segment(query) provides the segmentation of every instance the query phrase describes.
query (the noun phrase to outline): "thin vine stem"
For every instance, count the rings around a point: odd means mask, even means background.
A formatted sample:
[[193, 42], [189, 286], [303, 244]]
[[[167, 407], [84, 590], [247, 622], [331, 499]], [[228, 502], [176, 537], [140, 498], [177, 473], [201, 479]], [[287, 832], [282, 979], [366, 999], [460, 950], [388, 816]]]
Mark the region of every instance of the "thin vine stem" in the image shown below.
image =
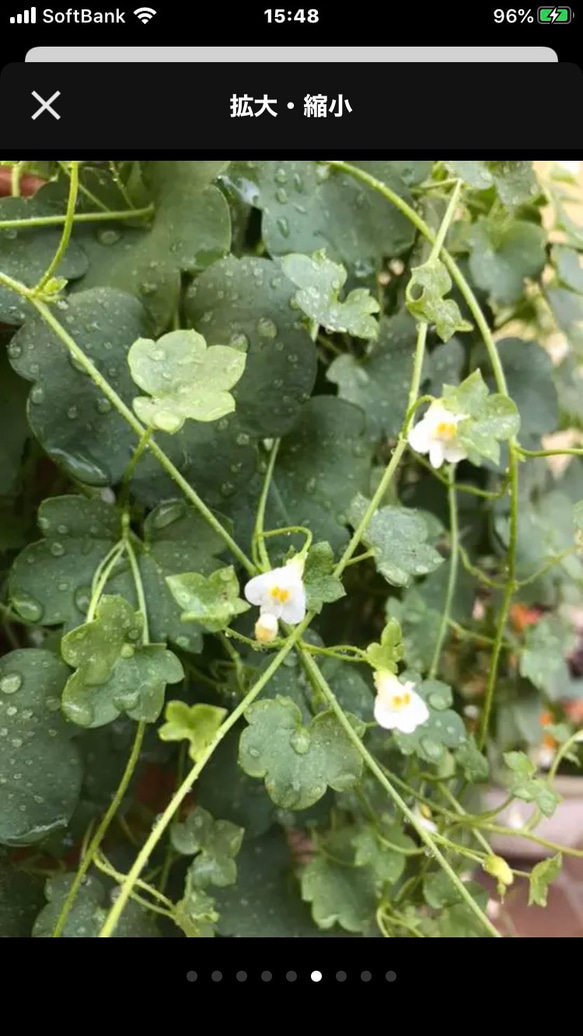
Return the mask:
[[[154, 216], [155, 207], [151, 204], [143, 208], [118, 211], [109, 211], [90, 213], [77, 213], [74, 218], [73, 224], [144, 218]], [[7, 220], [0, 220], [0, 230], [9, 229], [19, 229], [48, 226], [60, 226], [66, 222], [66, 215], [56, 215]]]
[[270, 568], [270, 560], [264, 540], [264, 528], [266, 505], [280, 443], [280, 439], [276, 439], [273, 444], [265, 474], [257, 509], [252, 539], [252, 556], [257, 567], [262, 566], [265, 571]]
[[449, 465], [447, 474], [450, 529], [450, 567], [445, 599], [443, 606], [439, 631], [429, 672], [429, 679], [433, 679], [437, 672], [443, 646], [447, 633], [453, 599], [456, 586], [459, 561], [459, 533], [457, 499], [455, 485], [455, 465]]
[[[33, 296], [32, 290], [0, 271], [0, 282], [23, 297], [27, 298], [81, 366], [129, 425], [141, 440], [146, 430], [130, 409], [57, 319], [46, 304]], [[184, 494], [228, 547], [234, 556], [250, 574], [255, 574], [256, 568], [228, 532], [170, 460], [152, 437], [148, 442], [148, 448], [168, 474], [182, 490]]]
[[123, 540], [114, 545], [114, 546], [103, 559], [95, 571], [93, 576], [90, 601], [86, 615], [85, 621], [90, 622], [94, 619], [98, 604], [104, 589], [110, 577], [113, 570], [125, 551], [127, 543]]
[[47, 284], [54, 275], [66, 252], [72, 232], [77, 201], [79, 181], [79, 162], [71, 161], [70, 168], [69, 191], [67, 205], [61, 238], [56, 251], [48, 267], [33, 290], [36, 295], [40, 295]]
[[500, 934], [494, 927], [480, 908], [438, 847], [435, 838], [421, 823], [399, 794], [374, 758], [366, 748], [346, 715], [338, 703], [334, 694], [310, 654], [303, 649], [302, 645], [297, 645], [305, 669], [327, 701], [347, 735], [358, 751], [367, 767], [371, 771], [400, 811], [406, 818], [448, 876], [460, 895], [477, 918], [482, 926], [492, 936], [500, 938]]
[[286, 642], [263, 673], [239, 704], [224, 721], [212, 740], [188, 774], [157, 821], [137, 856], [120, 890], [120, 894], [114, 903], [99, 935], [102, 939], [111, 937], [138, 878], [147, 864], [152, 853], [185, 797], [187, 796], [205, 765], [227, 733], [243, 715], [286, 658], [313, 618], [311, 611], [289, 636]]
[[96, 831], [80, 864], [70, 889], [64, 902], [52, 936], [56, 938], [62, 936], [70, 910], [76, 898], [85, 876], [90, 867], [107, 831], [119, 808], [133, 775], [141, 750], [146, 728], [145, 722], [141, 721], [137, 727], [131, 753], [116, 792]]

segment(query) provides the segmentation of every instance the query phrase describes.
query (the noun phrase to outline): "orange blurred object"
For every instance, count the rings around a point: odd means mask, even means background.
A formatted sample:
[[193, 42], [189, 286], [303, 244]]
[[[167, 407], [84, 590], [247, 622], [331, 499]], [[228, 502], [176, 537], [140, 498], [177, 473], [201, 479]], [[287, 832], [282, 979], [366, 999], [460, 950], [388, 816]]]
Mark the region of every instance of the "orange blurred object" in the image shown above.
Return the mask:
[[528, 606], [517, 601], [510, 609], [510, 617], [513, 628], [518, 633], [522, 633], [528, 626], [535, 625], [540, 619], [544, 613], [540, 608]]
[[[24, 173], [20, 180], [20, 195], [23, 197], [31, 197], [47, 182], [39, 177]], [[12, 173], [11, 168], [3, 167], [0, 170], [0, 196], [10, 196], [12, 192], [11, 187], [11, 177]]]

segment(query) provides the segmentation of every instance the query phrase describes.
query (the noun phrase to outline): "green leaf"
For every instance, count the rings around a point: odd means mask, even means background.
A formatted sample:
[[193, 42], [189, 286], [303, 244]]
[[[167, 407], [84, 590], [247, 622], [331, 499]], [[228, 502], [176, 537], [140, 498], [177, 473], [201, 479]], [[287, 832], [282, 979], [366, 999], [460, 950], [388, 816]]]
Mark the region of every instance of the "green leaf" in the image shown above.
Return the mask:
[[25, 385], [14, 373], [9, 364], [6, 354], [3, 350], [0, 354], [0, 497], [9, 496], [17, 491], [21, 477], [21, 461], [25, 444], [30, 435], [30, 428], [27, 420], [25, 407], [27, 393]]
[[[90, 485], [105, 486], [120, 480], [136, 445], [136, 435], [90, 378], [73, 362], [67, 349], [39, 314], [34, 313], [12, 339], [9, 348], [10, 361], [18, 374], [35, 384], [29, 395], [28, 416], [32, 431], [51, 458], [73, 478]], [[113, 288], [95, 288], [69, 297], [58, 314], [67, 331], [129, 406], [135, 393], [127, 362], [127, 353], [132, 342], [149, 330], [145, 311], [138, 300]]]
[[229, 566], [217, 570], [207, 577], [198, 573], [193, 572], [167, 577], [166, 582], [173, 596], [183, 611], [183, 621], [196, 621], [208, 632], [216, 632], [229, 626], [232, 618], [248, 610], [250, 606], [239, 597], [239, 583], [233, 567]]
[[[285, 809], [299, 810], [308, 808], [324, 795], [328, 786], [338, 791], [346, 790], [356, 784], [362, 773], [362, 758], [332, 712], [328, 711], [318, 714], [307, 727], [303, 725], [300, 711], [293, 701], [278, 696], [275, 700], [260, 701], [251, 705], [244, 714], [250, 726], [241, 735], [239, 751], [239, 763], [248, 775], [265, 779], [267, 791], [274, 802]], [[363, 725], [355, 716], [350, 720], [359, 736], [363, 733]]]
[[367, 289], [361, 288], [352, 290], [342, 302], [339, 298], [339, 293], [346, 281], [347, 273], [344, 267], [330, 261], [323, 250], [310, 256], [301, 254], [288, 254], [281, 259], [282, 268], [287, 277], [300, 289], [294, 297], [300, 309], [313, 321], [330, 333], [338, 332], [347, 333], [359, 338], [375, 339], [379, 332], [379, 323], [371, 314], [379, 312], [380, 306]]
[[155, 722], [163, 706], [166, 683], [178, 683], [185, 675], [179, 659], [162, 644], [138, 645], [142, 635], [143, 619], [121, 596], [103, 596], [97, 608], [95, 618], [66, 634], [61, 641], [62, 658], [77, 671], [68, 680], [63, 694], [62, 705], [64, 713], [73, 722], [84, 727], [97, 727], [113, 721], [122, 711], [138, 721]]
[[327, 378], [338, 386], [338, 397], [361, 408], [365, 417], [367, 435], [374, 440], [384, 437], [394, 438], [401, 429], [407, 407], [407, 397], [411, 378], [415, 348], [416, 327], [414, 319], [407, 311], [402, 310], [393, 316], [381, 319], [378, 341], [372, 344], [363, 359], [347, 353], [335, 358], [326, 371]]
[[[517, 540], [517, 579], [522, 580], [530, 577], [549, 561], [564, 551], [573, 547], [573, 504], [567, 495], [556, 489], [536, 498], [524, 497], [519, 501]], [[556, 564], [524, 590], [532, 593], [530, 600], [542, 605], [556, 604], [559, 588], [564, 584], [577, 581], [583, 578], [583, 562], [574, 554], [566, 557]], [[500, 516], [496, 521], [496, 530], [503, 544], [508, 543], [508, 520]]]
[[579, 253], [574, 249], [566, 247], [562, 245], [554, 245], [551, 251], [551, 256], [555, 265], [559, 281], [566, 288], [578, 293], [583, 293], [583, 268], [580, 263], [579, 258]]
[[[321, 671], [331, 687], [338, 702], [345, 712], [349, 712], [365, 722], [372, 722], [373, 716], [374, 693], [372, 684], [367, 683], [363, 677], [361, 667], [356, 665], [331, 658], [323, 658], [321, 666]], [[322, 701], [320, 707], [326, 709], [326, 703]]]
[[480, 190], [488, 189], [492, 185], [493, 181], [492, 176], [485, 162], [475, 161], [456, 160], [447, 162], [447, 166], [451, 169], [455, 176], [461, 178], [465, 183], [474, 188]]
[[246, 830], [246, 837], [254, 838], [265, 833], [273, 822], [276, 808], [267, 793], [263, 785], [245, 774], [238, 764], [238, 745], [241, 729], [239, 725], [227, 734], [220, 742], [203, 769], [197, 782], [197, 802], [213, 814], [225, 817]]
[[398, 664], [403, 658], [403, 649], [402, 632], [399, 622], [390, 616], [382, 632], [380, 642], [369, 644], [366, 653], [367, 658], [373, 668], [386, 670], [396, 673], [398, 669]]
[[173, 916], [176, 923], [188, 938], [209, 938], [216, 935], [216, 925], [219, 919], [219, 915], [215, 908], [215, 900], [195, 885], [189, 868], [186, 875], [184, 894], [182, 898], [175, 906]]
[[482, 783], [488, 780], [490, 772], [489, 764], [487, 759], [478, 749], [475, 740], [473, 736], [469, 736], [465, 742], [455, 749], [454, 754], [456, 762], [461, 768], [466, 780], [473, 783]]
[[381, 887], [388, 883], [392, 885], [401, 877], [405, 869], [406, 857], [395, 848], [389, 848], [383, 841], [383, 837], [394, 846], [399, 846], [406, 850], [415, 849], [415, 842], [403, 833], [398, 824], [383, 827], [382, 834], [373, 823], [363, 825], [352, 839], [352, 844], [355, 850], [355, 857], [354, 861], [357, 867], [368, 866], [372, 869], [375, 879]]
[[561, 799], [560, 795], [553, 791], [544, 780], [532, 777], [536, 770], [535, 764], [522, 752], [504, 752], [504, 759], [513, 776], [510, 786], [510, 792], [521, 800], [535, 803], [543, 814], [548, 817], [552, 816]]
[[530, 626], [525, 630], [524, 646], [520, 656], [519, 666], [520, 674], [531, 681], [538, 689], [546, 693], [553, 701], [563, 697], [562, 693], [569, 682], [569, 670], [565, 657], [565, 626], [557, 616], [545, 616], [535, 625]]
[[308, 610], [318, 613], [321, 611], [323, 604], [332, 603], [345, 596], [346, 592], [340, 579], [332, 574], [335, 565], [333, 550], [328, 542], [323, 541], [314, 544], [310, 549], [307, 556], [303, 578], [306, 590]]
[[547, 901], [549, 886], [560, 874], [562, 866], [562, 855], [559, 852], [552, 857], [545, 859], [534, 866], [529, 876], [529, 894], [528, 905], [537, 905], [543, 907], [547, 907]]
[[524, 204], [532, 203], [534, 197], [539, 193], [539, 189], [531, 161], [504, 160], [506, 161], [491, 161], [487, 163], [487, 167], [495, 183], [498, 195], [503, 204], [510, 209]]
[[155, 212], [151, 227], [128, 227], [127, 221], [84, 226], [82, 235], [75, 231], [90, 259], [90, 269], [81, 283], [83, 289], [106, 285], [123, 290], [141, 298], [154, 323], [156, 334], [167, 328], [180, 299], [180, 271], [197, 272], [228, 253], [231, 240], [229, 209], [223, 194], [210, 182], [226, 168], [227, 162], [174, 161], [143, 163], [145, 178], [154, 198]]
[[178, 330], [164, 335], [156, 341], [142, 338], [133, 343], [128, 354], [128, 361], [134, 382], [153, 397], [137, 397], [132, 403], [138, 417], [147, 425], [170, 434], [177, 432], [187, 419], [205, 422], [216, 420], [235, 410], [235, 400], [229, 391], [240, 379], [244, 371], [246, 359], [245, 354], [227, 346], [207, 346], [203, 336], [194, 331]]
[[[58, 249], [63, 228], [56, 226], [33, 226], [15, 229], [7, 228], [0, 234], [0, 269], [5, 274], [29, 287], [34, 287], [49, 266]], [[53, 207], [36, 199], [2, 198], [0, 202], [0, 221], [34, 219], [56, 215]], [[0, 322], [12, 325], [22, 324], [31, 311], [30, 305], [20, 296], [4, 285], [0, 285]], [[80, 277], [86, 272], [88, 263], [85, 254], [75, 241], [71, 240], [55, 272], [68, 280]]]
[[31, 648], [14, 650], [0, 659], [0, 778], [2, 805], [0, 816], [0, 845], [27, 845], [39, 841], [51, 832], [66, 826], [77, 804], [82, 780], [82, 768], [77, 746], [71, 741], [76, 729], [66, 723], [59, 711], [60, 696], [68, 674], [66, 667], [48, 650]]
[[239, 259], [231, 256], [215, 264], [199, 277], [189, 289], [185, 305], [188, 318], [210, 345], [225, 343], [246, 352], [245, 372], [233, 393], [242, 432], [260, 436], [284, 436], [295, 423], [303, 402], [309, 397], [314, 384], [317, 360], [315, 347], [295, 308], [290, 305], [293, 300], [294, 288], [283, 274], [280, 264], [271, 260], [251, 257]]
[[[376, 511], [369, 523], [362, 537], [362, 542], [374, 552], [377, 569], [390, 584], [398, 586], [409, 586], [414, 576], [425, 575], [438, 567], [443, 561], [441, 555], [429, 544], [425, 542], [428, 536], [427, 524], [421, 514], [416, 510], [393, 506], [386, 506]], [[356, 527], [365, 515], [370, 502], [360, 494], [350, 504], [349, 518], [352, 525]]]
[[[534, 436], [538, 437], [556, 430], [559, 420], [557, 392], [554, 382], [554, 365], [546, 349], [534, 341], [525, 341], [515, 338], [499, 340], [495, 345], [503, 367], [509, 393], [517, 407], [520, 414], [520, 425], [521, 437]], [[484, 349], [476, 355], [476, 363], [487, 363], [487, 355]], [[494, 388], [493, 379], [488, 379], [491, 388]]]
[[434, 258], [420, 266], [412, 268], [409, 282], [406, 289], [406, 304], [408, 309], [419, 321], [423, 321], [435, 326], [436, 332], [443, 342], [447, 342], [457, 331], [462, 332], [472, 330], [472, 324], [463, 319], [457, 303], [452, 299], [445, 299], [445, 295], [451, 290], [452, 282], [446, 267], [441, 260]]
[[291, 434], [283, 439], [278, 455], [277, 464], [267, 515], [268, 526], [274, 528], [283, 525], [301, 524], [311, 529], [316, 540], [327, 540], [335, 552], [348, 540], [347, 511], [355, 493], [368, 491], [371, 463], [370, 450], [363, 435], [363, 415], [356, 407], [330, 396], [316, 396], [306, 404], [299, 423]]
[[202, 888], [209, 884], [221, 887], [234, 884], [237, 878], [237, 868], [235, 859], [240, 849], [244, 833], [243, 829], [225, 820], [216, 820], [203, 807], [197, 806], [187, 817], [183, 823], [176, 823], [171, 829], [171, 842], [176, 851], [185, 855], [197, 855], [189, 867], [193, 885], [198, 888]]
[[520, 425], [520, 417], [514, 401], [499, 393], [490, 394], [479, 369], [476, 370], [458, 386], [443, 385], [443, 400], [446, 408], [459, 415], [465, 415], [465, 419], [460, 421], [456, 429], [456, 441], [466, 448], [470, 460], [479, 466], [481, 458], [498, 464], [500, 456], [499, 440], [508, 440], [518, 433]]
[[169, 701], [166, 706], [165, 715], [166, 722], [159, 728], [158, 734], [162, 741], [180, 741], [185, 739], [189, 741], [189, 755], [196, 763], [200, 760], [213, 740], [227, 713], [226, 709], [206, 704], [200, 703], [190, 706], [181, 701]]
[[493, 302], [502, 305], [511, 305], [522, 297], [525, 278], [536, 278], [541, 274], [546, 262], [546, 234], [542, 228], [531, 223], [518, 221], [500, 223], [489, 219], [481, 219], [471, 227], [470, 236], [471, 249], [469, 262], [471, 275], [477, 285], [489, 294]]
[[[103, 880], [92, 876], [86, 876], [71, 908], [62, 934], [64, 938], [97, 938], [109, 912], [112, 902], [108, 896]], [[72, 874], [61, 874], [47, 880], [44, 892], [48, 902], [36, 919], [32, 937], [43, 938], [51, 937], [74, 878]], [[117, 938], [152, 938], [159, 936], [153, 914], [130, 899], [113, 934]]]
[[448, 707], [452, 702], [452, 691], [448, 685], [438, 680], [429, 679], [421, 682], [417, 674], [406, 671], [402, 675], [403, 680], [413, 680], [417, 692], [425, 701], [429, 711], [429, 718], [411, 734], [405, 734], [398, 731], [393, 731], [393, 741], [404, 755], [416, 754], [422, 760], [436, 764], [443, 760], [446, 748], [457, 748], [466, 740], [467, 736], [464, 724], [458, 713]]
[[293, 872], [293, 863], [290, 850], [284, 832], [278, 827], [274, 827], [261, 838], [254, 840], [245, 837], [237, 859], [238, 880], [236, 885], [215, 890], [216, 907], [220, 912], [218, 931], [221, 936], [273, 938], [285, 937], [316, 936], [320, 934], [312, 923], [308, 909], [301, 899], [299, 886]]
[[30, 874], [18, 870], [7, 862], [0, 860], [0, 938], [30, 938], [34, 921], [44, 903], [43, 890], [43, 884], [41, 880]]
[[328, 837], [312, 860], [307, 864], [301, 876], [302, 898], [311, 904], [313, 919], [317, 926], [326, 930], [337, 924], [348, 932], [363, 933], [374, 919], [377, 903], [377, 880], [373, 866], [354, 866], [355, 859], [349, 830], [345, 828]]
[[[414, 229], [406, 217], [376, 192], [365, 187], [348, 175], [311, 161], [269, 161], [253, 163], [238, 163], [229, 170], [229, 176], [239, 177], [254, 185], [251, 202], [262, 210], [262, 236], [270, 255], [283, 255], [291, 252], [309, 254], [324, 247], [329, 258], [369, 273], [384, 256], [398, 256], [414, 242]], [[356, 161], [356, 165], [389, 186], [410, 205], [414, 202], [403, 180], [414, 182], [411, 176], [412, 163], [404, 164], [379, 161]], [[417, 180], [418, 170], [412, 175]]]

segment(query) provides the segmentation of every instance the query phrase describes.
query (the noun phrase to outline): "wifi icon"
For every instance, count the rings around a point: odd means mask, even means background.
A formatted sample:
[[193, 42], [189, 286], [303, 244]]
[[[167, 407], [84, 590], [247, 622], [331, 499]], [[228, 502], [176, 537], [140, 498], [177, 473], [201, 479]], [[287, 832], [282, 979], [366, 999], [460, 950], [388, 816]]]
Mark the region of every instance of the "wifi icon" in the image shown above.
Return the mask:
[[157, 12], [153, 9], [148, 7], [140, 7], [133, 12], [136, 17], [144, 24], [148, 22], [155, 16]]

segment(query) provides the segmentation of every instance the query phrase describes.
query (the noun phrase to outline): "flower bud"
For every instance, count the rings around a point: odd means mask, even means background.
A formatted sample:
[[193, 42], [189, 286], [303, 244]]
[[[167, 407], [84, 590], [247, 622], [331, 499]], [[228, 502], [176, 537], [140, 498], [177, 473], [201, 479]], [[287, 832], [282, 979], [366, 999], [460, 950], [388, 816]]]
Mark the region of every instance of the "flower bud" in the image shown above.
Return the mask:
[[259, 643], [268, 644], [275, 640], [278, 635], [278, 619], [272, 614], [267, 612], [261, 614], [255, 626], [255, 637]]

